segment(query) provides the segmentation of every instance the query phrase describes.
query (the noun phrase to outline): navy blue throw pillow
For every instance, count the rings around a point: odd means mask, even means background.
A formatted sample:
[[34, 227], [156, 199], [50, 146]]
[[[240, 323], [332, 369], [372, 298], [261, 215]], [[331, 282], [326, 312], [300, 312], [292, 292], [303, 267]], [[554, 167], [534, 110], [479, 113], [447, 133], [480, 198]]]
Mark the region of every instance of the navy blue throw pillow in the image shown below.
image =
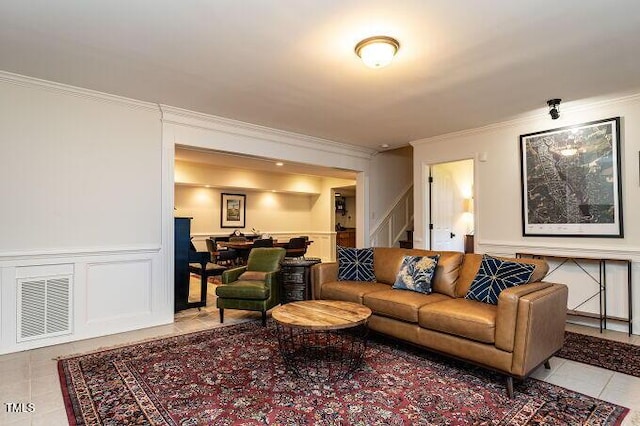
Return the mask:
[[502, 260], [484, 254], [482, 260], [479, 270], [474, 279], [465, 298], [491, 304], [497, 305], [500, 292], [508, 288], [524, 284], [528, 282], [535, 268], [535, 265], [521, 263]]
[[347, 248], [338, 246], [337, 249], [339, 269], [338, 270], [338, 280], [361, 281], [365, 281], [372, 282], [376, 280], [373, 270], [373, 248], [364, 248], [360, 249], [354, 248]]

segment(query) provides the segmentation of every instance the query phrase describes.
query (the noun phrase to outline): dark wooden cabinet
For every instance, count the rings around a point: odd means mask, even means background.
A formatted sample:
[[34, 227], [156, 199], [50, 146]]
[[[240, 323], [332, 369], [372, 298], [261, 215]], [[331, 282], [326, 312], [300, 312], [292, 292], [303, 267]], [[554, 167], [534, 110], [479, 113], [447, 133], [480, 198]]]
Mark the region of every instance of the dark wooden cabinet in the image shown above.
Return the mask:
[[307, 258], [299, 260], [295, 259], [289, 260], [284, 260], [281, 264], [280, 275], [281, 293], [280, 297], [282, 305], [283, 304], [295, 301], [309, 300], [313, 298], [313, 293], [311, 279], [311, 266], [317, 263], [320, 263], [320, 259], [314, 258]]
[[465, 253], [474, 253], [474, 235], [468, 234], [464, 236], [464, 249]]
[[406, 233], [406, 240], [400, 240], [399, 243], [400, 248], [412, 249], [413, 247], [413, 230], [407, 230]]
[[356, 229], [347, 229], [342, 231], [338, 231], [336, 234], [336, 245], [343, 247], [356, 247]]

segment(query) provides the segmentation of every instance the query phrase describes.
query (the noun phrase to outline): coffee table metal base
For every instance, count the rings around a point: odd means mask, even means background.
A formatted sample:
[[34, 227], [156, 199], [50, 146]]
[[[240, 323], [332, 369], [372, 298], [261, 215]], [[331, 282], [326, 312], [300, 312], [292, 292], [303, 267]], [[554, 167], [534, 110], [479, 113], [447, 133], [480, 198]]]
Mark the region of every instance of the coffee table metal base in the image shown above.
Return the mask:
[[277, 334], [281, 353], [286, 367], [299, 377], [315, 382], [332, 382], [346, 378], [355, 372], [362, 363], [367, 344], [368, 328], [365, 324], [341, 330], [314, 330], [284, 325], [277, 323]]

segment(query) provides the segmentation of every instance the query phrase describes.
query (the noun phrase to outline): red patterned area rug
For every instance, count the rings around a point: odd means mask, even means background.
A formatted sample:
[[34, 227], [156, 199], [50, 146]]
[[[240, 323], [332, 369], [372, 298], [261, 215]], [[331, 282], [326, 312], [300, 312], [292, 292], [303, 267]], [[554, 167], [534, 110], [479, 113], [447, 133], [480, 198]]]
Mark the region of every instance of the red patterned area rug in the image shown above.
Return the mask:
[[391, 344], [376, 337], [368, 346], [363, 367], [350, 378], [331, 385], [318, 385], [296, 378], [285, 369], [279, 351], [273, 323], [265, 328], [253, 322], [142, 343], [61, 360], [57, 364], [70, 425], [248, 425], [271, 424], [302, 425], [428, 425], [527, 425], [531, 424], [560, 425], [618, 425], [629, 411], [625, 408], [533, 379], [516, 384], [516, 397], [510, 400], [506, 395], [503, 376], [401, 345]]
[[565, 344], [557, 356], [563, 358], [596, 366], [637, 377], [640, 377], [640, 346], [600, 338], [571, 332], [566, 332]]

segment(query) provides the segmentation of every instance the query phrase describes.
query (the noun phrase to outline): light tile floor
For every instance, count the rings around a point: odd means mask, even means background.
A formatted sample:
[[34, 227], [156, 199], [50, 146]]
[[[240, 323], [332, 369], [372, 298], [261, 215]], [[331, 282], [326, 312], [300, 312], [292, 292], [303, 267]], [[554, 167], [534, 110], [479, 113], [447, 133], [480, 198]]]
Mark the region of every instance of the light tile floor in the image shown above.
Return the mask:
[[[68, 424], [57, 373], [56, 357], [80, 353], [166, 336], [176, 335], [220, 326], [213, 291], [214, 286], [210, 285], [207, 307], [201, 310], [191, 309], [178, 313], [173, 324], [59, 345], [0, 356], [0, 425], [43, 425], [52, 426]], [[627, 415], [623, 425], [640, 426], [640, 378], [635, 377], [559, 358], [552, 358], [550, 371], [541, 367], [531, 375], [536, 378], [598, 398], [631, 408], [632, 412]], [[629, 337], [624, 333], [609, 331], [600, 334], [598, 330], [589, 327], [567, 324], [567, 330], [640, 345], [640, 336], [636, 335]], [[259, 318], [260, 313], [230, 310], [225, 313], [225, 325]], [[31, 413], [7, 413], [6, 402], [34, 403], [35, 410]]]

